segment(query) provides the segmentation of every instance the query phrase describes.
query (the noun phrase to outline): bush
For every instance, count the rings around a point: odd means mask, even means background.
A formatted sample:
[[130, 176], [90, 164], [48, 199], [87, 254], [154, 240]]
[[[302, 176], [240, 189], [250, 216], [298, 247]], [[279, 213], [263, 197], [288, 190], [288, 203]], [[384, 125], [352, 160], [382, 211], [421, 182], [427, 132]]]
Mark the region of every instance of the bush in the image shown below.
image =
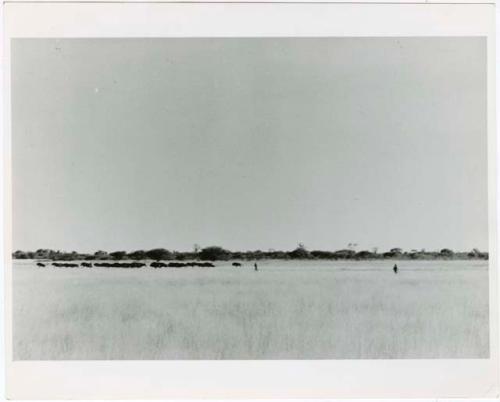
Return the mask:
[[446, 257], [451, 257], [455, 254], [454, 253], [452, 250], [445, 248], [440, 251], [440, 255]]
[[289, 257], [288, 253], [283, 251], [269, 251], [265, 253], [265, 258], [276, 259], [288, 259]]
[[330, 251], [314, 250], [310, 253], [312, 257], [320, 259], [334, 259], [335, 257], [335, 253]]
[[207, 260], [211, 261], [220, 260], [228, 260], [231, 258], [232, 254], [231, 252], [221, 247], [213, 246], [209, 247], [203, 248], [199, 254], [201, 260]]
[[172, 259], [172, 253], [169, 251], [163, 248], [156, 248], [158, 249], [153, 249], [146, 252], [146, 257], [155, 260], [167, 260]]
[[289, 257], [293, 259], [307, 259], [311, 258], [311, 256], [309, 252], [303, 246], [299, 246], [294, 250], [288, 253]]
[[146, 259], [146, 252], [143, 250], [137, 250], [128, 254], [128, 256], [130, 259], [137, 260], [141, 260]]
[[11, 254], [14, 259], [28, 259], [28, 253], [20, 250], [18, 250]]
[[109, 259], [109, 254], [105, 251], [100, 250], [94, 253], [95, 259], [99, 259], [104, 260]]
[[116, 251], [111, 253], [110, 252], [110, 256], [114, 258], [113, 259], [117, 260], [121, 260], [128, 254], [124, 251]]
[[354, 257], [356, 253], [355, 252], [355, 251], [348, 249], [341, 249], [343, 250], [338, 250], [334, 252], [334, 258], [339, 259], [349, 259]]
[[172, 255], [172, 259], [178, 260], [180, 261], [189, 260], [193, 260], [198, 258], [198, 254], [194, 252], [173, 252]]
[[365, 250], [358, 252], [355, 256], [356, 259], [371, 259], [376, 258], [376, 254], [366, 250]]

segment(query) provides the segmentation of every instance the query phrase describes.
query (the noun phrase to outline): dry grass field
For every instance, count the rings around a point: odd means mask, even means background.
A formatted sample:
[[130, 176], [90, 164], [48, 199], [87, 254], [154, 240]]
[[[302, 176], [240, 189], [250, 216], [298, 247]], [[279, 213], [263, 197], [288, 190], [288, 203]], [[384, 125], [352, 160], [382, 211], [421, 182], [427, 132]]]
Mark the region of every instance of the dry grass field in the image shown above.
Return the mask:
[[488, 319], [488, 261], [400, 261], [397, 276], [392, 271], [393, 261], [336, 262], [300, 261], [262, 261], [256, 273], [249, 262], [240, 268], [231, 267], [229, 263], [218, 263], [216, 268], [121, 269], [117, 268], [36, 268], [34, 262], [16, 261], [13, 268], [13, 324], [14, 356], [16, 360], [123, 359], [352, 359], [403, 358], [486, 358], [489, 354]]

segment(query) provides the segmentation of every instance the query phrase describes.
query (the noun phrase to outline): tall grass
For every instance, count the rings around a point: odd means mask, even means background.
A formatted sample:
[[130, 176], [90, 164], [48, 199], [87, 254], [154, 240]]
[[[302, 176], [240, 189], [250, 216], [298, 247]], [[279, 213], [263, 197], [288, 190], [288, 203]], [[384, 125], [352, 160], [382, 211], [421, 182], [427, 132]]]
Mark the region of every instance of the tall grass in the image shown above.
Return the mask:
[[303, 262], [265, 261], [256, 273], [249, 264], [241, 268], [225, 266], [210, 269], [194, 268], [152, 270], [34, 268], [32, 264], [14, 266], [13, 306], [14, 356], [16, 360], [89, 359], [307, 359], [404, 358], [481, 358], [488, 357], [488, 279], [487, 262], [399, 262], [400, 272], [395, 276], [389, 262]]

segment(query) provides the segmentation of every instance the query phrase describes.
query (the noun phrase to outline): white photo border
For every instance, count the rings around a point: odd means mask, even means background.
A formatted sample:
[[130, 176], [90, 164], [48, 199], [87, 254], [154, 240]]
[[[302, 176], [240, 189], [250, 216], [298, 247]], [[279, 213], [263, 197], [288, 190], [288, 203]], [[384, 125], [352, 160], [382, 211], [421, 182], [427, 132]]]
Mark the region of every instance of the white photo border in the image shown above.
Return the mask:
[[[410, 4], [280, 3], [75, 3], [14, 2], [4, 4], [4, 202], [5, 302], [7, 397], [18, 399], [115, 399], [214, 398], [248, 399], [259, 398], [388, 398], [499, 397], [498, 343], [497, 201], [495, 95], [495, 9], [493, 4]], [[482, 36], [487, 38], [488, 110], [488, 133], [490, 332], [490, 359], [353, 360], [193, 361], [12, 361], [12, 240], [10, 81], [10, 38], [123, 38], [208, 37], [327, 37], [442, 36]]]

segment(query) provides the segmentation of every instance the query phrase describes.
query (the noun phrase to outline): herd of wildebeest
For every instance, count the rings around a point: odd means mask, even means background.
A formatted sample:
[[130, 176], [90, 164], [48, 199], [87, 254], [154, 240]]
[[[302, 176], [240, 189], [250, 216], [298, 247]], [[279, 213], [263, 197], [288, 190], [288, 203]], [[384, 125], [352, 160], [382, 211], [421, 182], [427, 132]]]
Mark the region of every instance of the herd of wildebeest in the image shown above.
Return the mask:
[[[74, 268], [78, 268], [82, 267], [87, 268], [97, 267], [112, 268], [142, 268], [148, 266], [146, 263], [138, 262], [97, 262], [93, 263], [87, 262], [76, 263], [62, 262], [55, 262], [49, 263], [37, 262], [37, 267], [43, 268], [51, 265], [55, 267]], [[149, 264], [149, 267], [156, 268], [172, 268], [195, 267], [202, 267], [204, 268], [215, 267], [214, 263], [206, 262], [188, 262], [184, 263], [180, 262], [170, 262], [166, 263], [155, 261]], [[231, 266], [238, 267], [242, 266], [242, 264], [238, 262], [233, 262]]]

